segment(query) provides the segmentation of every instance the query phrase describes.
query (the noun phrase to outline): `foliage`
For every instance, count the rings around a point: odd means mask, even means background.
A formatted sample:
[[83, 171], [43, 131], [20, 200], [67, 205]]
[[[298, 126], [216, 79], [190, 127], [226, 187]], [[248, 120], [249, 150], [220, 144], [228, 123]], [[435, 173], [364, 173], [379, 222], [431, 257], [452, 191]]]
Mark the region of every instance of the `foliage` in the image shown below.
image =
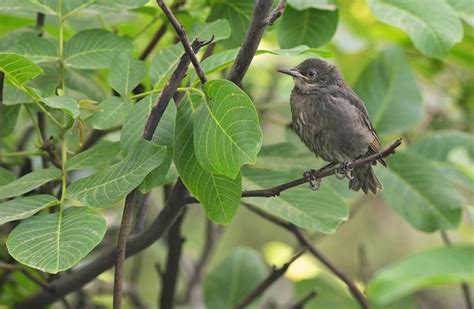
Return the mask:
[[[116, 211], [136, 192], [151, 193], [154, 200], [180, 178], [192, 197], [198, 200], [212, 223], [234, 226], [244, 191], [269, 188], [299, 178], [305, 170], [316, 168], [318, 161], [285, 127], [291, 120], [287, 103], [292, 81], [276, 77], [275, 69], [283, 63], [293, 66], [305, 57], [332, 57], [367, 107], [371, 120], [385, 146], [401, 135], [405, 145], [388, 159], [388, 168], [377, 166], [375, 171], [384, 185], [380, 198], [414, 229], [426, 233], [463, 229], [463, 210], [473, 218], [469, 202], [474, 196], [474, 144], [472, 120], [474, 102], [472, 60], [474, 12], [470, 0], [316, 0], [288, 0], [281, 17], [267, 29], [246, 78], [238, 85], [224, 78], [236, 60], [252, 19], [254, 0], [187, 0], [183, 5], [170, 4], [190, 40], [214, 40], [201, 63], [208, 80], [202, 83], [191, 65], [175, 94], [163, 111], [152, 138], [144, 140], [144, 130], [170, 80], [185, 52], [169, 23], [153, 1], [65, 0], [1, 1], [0, 6], [0, 69], [3, 79], [0, 95], [0, 222], [1, 228], [0, 263], [16, 264], [10, 282], [0, 280], [0, 305], [11, 306], [36, 290], [19, 288], [25, 280], [20, 269], [54, 274], [72, 269], [79, 272], [78, 264], [102, 242], [107, 229], [106, 221], [114, 221]], [[381, 268], [367, 283], [366, 295], [376, 308], [386, 306], [416, 307], [413, 295], [419, 290], [442, 284], [474, 282], [471, 244], [423, 250]], [[300, 185], [271, 198], [252, 196], [244, 201], [298, 228], [321, 234], [334, 234], [349, 215], [357, 201], [383, 204], [374, 198], [349, 192], [345, 182], [325, 178], [318, 193]], [[266, 267], [256, 250], [242, 247], [233, 250], [202, 275], [204, 302], [209, 308], [233, 307], [266, 277]], [[308, 303], [308, 307], [358, 307], [354, 298], [341, 289], [333, 277], [326, 274], [294, 283], [295, 302], [316, 287], [320, 296]], [[150, 57], [142, 53], [162, 24], [167, 26]], [[255, 247], [260, 240], [252, 239], [249, 243]], [[38, 22], [45, 14], [47, 23]]]

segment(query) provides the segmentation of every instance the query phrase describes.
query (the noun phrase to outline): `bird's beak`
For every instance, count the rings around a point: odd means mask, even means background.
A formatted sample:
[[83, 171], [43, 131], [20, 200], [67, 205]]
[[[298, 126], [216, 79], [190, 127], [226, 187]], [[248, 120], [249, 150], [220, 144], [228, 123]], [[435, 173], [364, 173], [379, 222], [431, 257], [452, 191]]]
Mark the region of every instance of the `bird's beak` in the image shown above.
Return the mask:
[[306, 77], [302, 74], [296, 69], [292, 68], [281, 68], [277, 70], [278, 72], [289, 75], [293, 77], [306, 80]]

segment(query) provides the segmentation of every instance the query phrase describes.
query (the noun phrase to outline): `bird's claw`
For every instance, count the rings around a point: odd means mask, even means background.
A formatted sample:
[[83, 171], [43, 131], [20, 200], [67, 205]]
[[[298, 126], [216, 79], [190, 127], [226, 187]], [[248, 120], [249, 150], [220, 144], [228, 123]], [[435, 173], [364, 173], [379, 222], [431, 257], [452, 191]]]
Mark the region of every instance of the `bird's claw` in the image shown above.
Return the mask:
[[308, 179], [309, 185], [310, 183], [310, 188], [315, 191], [319, 190], [321, 183], [321, 179], [317, 170], [311, 169], [313, 170], [311, 170], [304, 172], [303, 176]]
[[352, 173], [353, 169], [348, 167], [352, 163], [349, 161], [345, 161], [340, 164], [340, 165], [335, 171], [335, 176], [340, 180], [347, 178], [350, 180], [354, 179], [354, 177]]

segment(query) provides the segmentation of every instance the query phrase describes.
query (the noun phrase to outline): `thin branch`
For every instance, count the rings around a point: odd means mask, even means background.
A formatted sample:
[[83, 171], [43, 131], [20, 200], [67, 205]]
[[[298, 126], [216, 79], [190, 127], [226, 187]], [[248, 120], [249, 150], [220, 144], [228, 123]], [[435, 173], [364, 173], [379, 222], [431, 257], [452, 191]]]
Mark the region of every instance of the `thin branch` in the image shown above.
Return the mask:
[[304, 306], [310, 301], [317, 296], [317, 292], [314, 290], [312, 291], [311, 291], [304, 297], [296, 303], [291, 306], [290, 309], [304, 309]]
[[265, 20], [266, 24], [269, 25], [273, 25], [273, 24], [277, 18], [279, 18], [282, 14], [284, 10], [286, 5], [286, 1], [284, 0], [279, 0], [279, 1], [276, 7], [275, 8]]
[[171, 23], [176, 32], [178, 37], [182, 44], [193, 65], [198, 76], [203, 85], [207, 80], [205, 76], [204, 72], [188, 39], [184, 28], [178, 21], [170, 9], [165, 3], [164, 0], [157, 0], [158, 5], [159, 5], [166, 16]]
[[241, 203], [246, 207], [253, 212], [257, 214], [263, 218], [291, 232], [301, 245], [307, 248], [312, 255], [329, 269], [340, 279], [346, 284], [349, 289], [351, 293], [359, 303], [361, 307], [365, 309], [369, 308], [369, 305], [367, 299], [357, 287], [354, 282], [341, 271], [325, 256], [311, 244], [311, 243], [296, 226], [290, 223], [280, 219], [272, 215], [267, 213], [252, 205], [245, 203]]
[[155, 47], [164, 35], [165, 34], [167, 29], [167, 25], [166, 24], [162, 24], [155, 33], [152, 38], [143, 51], [140, 55], [139, 58], [141, 60], [145, 60]]
[[[463, 296], [466, 308], [466, 309], [470, 309], [474, 308], [474, 303], [473, 303], [471, 295], [469, 286], [466, 282], [462, 282], [461, 285], [461, 289]], [[452, 243], [446, 231], [442, 230], [440, 233], [441, 237], [443, 241], [446, 246], [452, 246]]]
[[36, 20], [36, 24], [35, 26], [36, 28], [39, 32], [38, 36], [40, 37], [44, 36], [43, 35], [44, 30], [43, 30], [45, 19], [45, 14], [43, 13], [37, 13]]
[[236, 84], [240, 84], [245, 74], [248, 69], [260, 42], [267, 24], [266, 20], [269, 16], [273, 0], [257, 0], [254, 9], [252, 18], [248, 29], [247, 30], [244, 40], [238, 54], [227, 78], [229, 80]]
[[265, 280], [260, 284], [243, 299], [236, 307], [240, 309], [240, 308], [244, 308], [250, 304], [259, 297], [274, 283], [281, 277], [284, 275], [292, 263], [297, 259], [306, 251], [304, 247], [301, 249], [290, 258], [291, 259], [279, 268], [272, 266], [272, 270]]

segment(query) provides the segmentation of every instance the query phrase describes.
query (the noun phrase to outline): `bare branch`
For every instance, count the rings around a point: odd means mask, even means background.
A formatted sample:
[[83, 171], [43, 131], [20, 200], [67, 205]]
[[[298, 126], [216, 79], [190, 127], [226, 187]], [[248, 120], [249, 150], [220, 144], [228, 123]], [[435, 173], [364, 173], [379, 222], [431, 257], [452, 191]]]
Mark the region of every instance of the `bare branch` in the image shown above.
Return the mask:
[[194, 67], [197, 74], [203, 85], [207, 80], [204, 73], [199, 61], [196, 56], [187, 37], [184, 27], [180, 24], [170, 9], [165, 3], [164, 0], [157, 0], [158, 5], [159, 5], [168, 19], [171, 23], [177, 34], [179, 39], [181, 42]]
[[304, 309], [304, 306], [315, 297], [317, 296], [317, 292], [314, 290], [310, 292], [304, 297], [296, 303], [289, 308], [291, 309]]
[[365, 309], [369, 308], [369, 305], [367, 299], [357, 287], [354, 282], [341, 271], [325, 256], [318, 250], [311, 243], [304, 235], [299, 228], [292, 224], [267, 213], [252, 205], [245, 203], [241, 203], [246, 207], [253, 212], [257, 214], [263, 218], [291, 232], [301, 245], [307, 248], [307, 249], [312, 255], [329, 269], [340, 279], [346, 284], [349, 289], [351, 293], [359, 303], [361, 307]]
[[279, 1], [276, 7], [275, 8], [266, 19], [265, 21], [267, 25], [273, 25], [273, 24], [277, 18], [279, 18], [282, 14], [284, 10], [286, 5], [286, 1], [284, 0], [279, 0]]
[[288, 262], [287, 262], [279, 268], [277, 268], [274, 265], [271, 272], [263, 282], [259, 285], [244, 298], [236, 307], [240, 309], [240, 308], [244, 308], [247, 306], [260, 296], [274, 283], [281, 277], [285, 274], [291, 264], [302, 255], [305, 251], [305, 247], [304, 247], [293, 255]]

